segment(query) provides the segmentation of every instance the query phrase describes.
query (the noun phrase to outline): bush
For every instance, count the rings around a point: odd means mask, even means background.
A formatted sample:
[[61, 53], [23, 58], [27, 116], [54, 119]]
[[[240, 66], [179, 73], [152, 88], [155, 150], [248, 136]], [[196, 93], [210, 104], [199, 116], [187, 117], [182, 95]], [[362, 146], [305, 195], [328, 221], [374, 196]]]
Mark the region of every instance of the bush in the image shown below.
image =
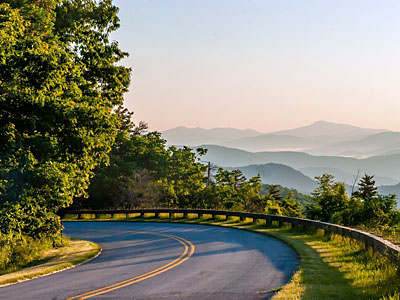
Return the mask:
[[68, 239], [64, 239], [44, 238], [39, 240], [26, 236], [18, 236], [14, 234], [0, 234], [0, 275], [3, 274], [15, 271], [22, 267], [28, 266], [37, 260], [41, 259], [43, 252], [49, 249], [68, 245], [69, 243]]

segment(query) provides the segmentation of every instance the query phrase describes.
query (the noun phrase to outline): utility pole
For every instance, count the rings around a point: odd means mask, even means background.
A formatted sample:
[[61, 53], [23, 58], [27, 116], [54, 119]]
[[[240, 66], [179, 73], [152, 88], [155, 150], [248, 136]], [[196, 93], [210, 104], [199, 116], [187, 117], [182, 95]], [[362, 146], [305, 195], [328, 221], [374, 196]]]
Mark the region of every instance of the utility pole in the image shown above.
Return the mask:
[[210, 182], [211, 178], [210, 180], [211, 170], [211, 163], [209, 160], [208, 165], [208, 173], [207, 186], [211, 185], [210, 184]]

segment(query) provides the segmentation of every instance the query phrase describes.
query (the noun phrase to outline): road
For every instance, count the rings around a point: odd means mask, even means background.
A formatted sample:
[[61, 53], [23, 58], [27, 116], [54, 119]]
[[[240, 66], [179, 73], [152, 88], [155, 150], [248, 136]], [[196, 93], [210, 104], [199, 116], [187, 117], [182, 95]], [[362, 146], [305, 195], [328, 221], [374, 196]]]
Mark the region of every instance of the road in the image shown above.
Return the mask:
[[71, 269], [48, 276], [0, 288], [0, 299], [160, 299], [268, 299], [274, 294], [271, 290], [280, 287], [289, 281], [298, 265], [298, 257], [292, 249], [276, 239], [241, 230], [212, 226], [170, 223], [98, 222], [66, 222], [64, 232], [71, 237], [94, 241], [102, 246], [103, 250], [100, 256], [91, 261]]

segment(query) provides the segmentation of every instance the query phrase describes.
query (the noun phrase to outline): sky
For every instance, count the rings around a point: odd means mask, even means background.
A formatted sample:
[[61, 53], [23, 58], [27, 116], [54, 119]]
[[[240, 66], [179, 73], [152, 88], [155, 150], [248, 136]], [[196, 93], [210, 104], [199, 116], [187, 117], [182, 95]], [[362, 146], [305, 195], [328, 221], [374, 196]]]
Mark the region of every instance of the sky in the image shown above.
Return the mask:
[[167, 0], [114, 0], [114, 4], [120, 8], [120, 29], [112, 34], [112, 39], [118, 41], [121, 49], [131, 54], [121, 63], [132, 68], [132, 81], [129, 92], [125, 96], [125, 106], [134, 112], [134, 122], [146, 121], [151, 129], [161, 131], [179, 126], [211, 128], [218, 127], [249, 128], [266, 132], [303, 126], [319, 120], [342, 123], [371, 128], [383, 128], [400, 131], [400, 1], [395, 0]]

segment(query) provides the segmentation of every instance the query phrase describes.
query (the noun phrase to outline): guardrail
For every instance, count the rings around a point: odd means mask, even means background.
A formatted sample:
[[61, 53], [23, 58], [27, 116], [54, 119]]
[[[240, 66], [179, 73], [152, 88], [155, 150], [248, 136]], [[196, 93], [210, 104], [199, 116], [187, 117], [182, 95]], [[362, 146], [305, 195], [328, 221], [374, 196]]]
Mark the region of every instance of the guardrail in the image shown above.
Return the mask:
[[286, 223], [290, 223], [292, 227], [301, 227], [303, 229], [319, 229], [323, 230], [325, 234], [333, 233], [351, 238], [364, 243], [367, 247], [372, 249], [387, 257], [400, 267], [400, 247], [386, 240], [367, 232], [347, 227], [319, 221], [291, 217], [254, 213], [241, 212], [218, 210], [192, 209], [170, 209], [156, 208], [154, 209], [113, 210], [65, 210], [60, 213], [61, 218], [69, 214], [78, 215], [78, 219], [81, 219], [83, 214], [92, 214], [96, 218], [101, 215], [111, 215], [112, 218], [116, 214], [125, 214], [127, 219], [129, 214], [138, 214], [142, 217], [146, 214], [154, 214], [156, 218], [161, 214], [168, 214], [168, 217], [172, 217], [175, 214], [183, 214], [183, 217], [187, 217], [190, 214], [196, 214], [199, 219], [204, 215], [211, 215], [213, 219], [216, 216], [223, 216], [227, 219], [230, 217], [239, 217], [242, 221], [249, 217], [255, 222], [258, 220], [265, 220], [266, 225], [271, 225], [273, 221], [277, 222], [280, 228]]

